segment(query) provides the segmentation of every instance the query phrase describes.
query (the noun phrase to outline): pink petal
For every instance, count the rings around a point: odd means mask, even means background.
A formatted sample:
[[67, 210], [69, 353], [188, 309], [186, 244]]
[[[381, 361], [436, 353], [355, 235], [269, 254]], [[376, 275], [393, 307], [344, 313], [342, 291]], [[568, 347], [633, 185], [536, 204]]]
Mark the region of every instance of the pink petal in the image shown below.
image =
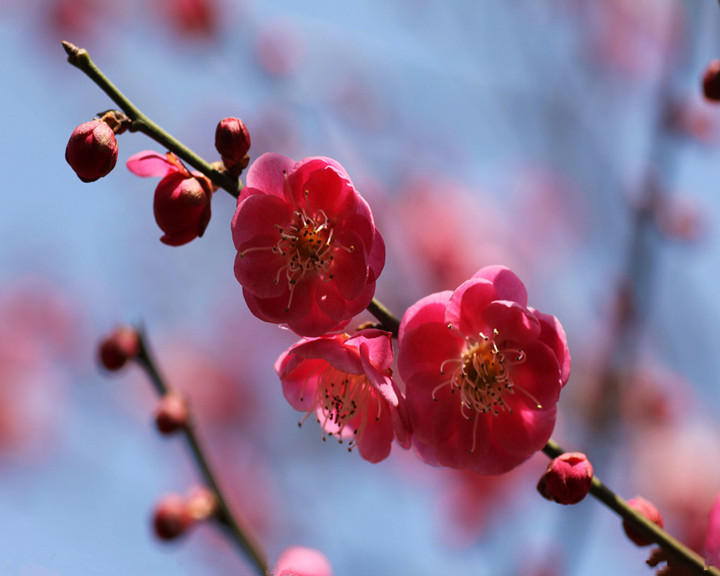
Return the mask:
[[346, 336], [342, 335], [336, 335], [327, 337], [311, 338], [293, 348], [293, 353], [300, 358], [307, 359], [320, 359], [329, 364], [340, 372], [348, 374], [363, 374], [363, 368], [358, 351], [354, 348], [345, 345]]
[[289, 300], [289, 293], [288, 282], [281, 269], [286, 263], [286, 258], [277, 254], [272, 253], [270, 249], [259, 251], [249, 252], [243, 256], [238, 253], [235, 259], [234, 270], [236, 278], [244, 287], [249, 292], [260, 298], [280, 298], [285, 306]]
[[295, 164], [293, 160], [282, 155], [274, 153], [265, 153], [260, 156], [252, 163], [247, 172], [246, 183], [247, 186], [261, 190], [265, 193], [280, 198], [284, 198], [283, 191], [285, 186], [286, 174], [289, 174]]
[[[398, 369], [402, 379], [406, 382], [408, 395], [417, 391], [422, 394], [429, 393], [427, 387], [431, 389], [440, 382], [429, 382], [422, 380], [415, 382], [411, 390], [409, 381], [418, 372], [430, 373], [435, 374], [437, 379], [448, 379], [441, 372], [441, 367], [445, 361], [460, 358], [465, 341], [453, 331], [449, 330], [444, 323], [428, 323], [420, 325], [410, 332], [404, 331], [402, 337], [399, 341], [398, 360]], [[454, 366], [444, 368], [448, 374]]]
[[[277, 227], [288, 227], [292, 219], [292, 211], [282, 200], [275, 197], [258, 194], [253, 194], [239, 202], [232, 220], [231, 227], [235, 246], [238, 251], [258, 245], [274, 246], [280, 239], [280, 233]], [[259, 243], [260, 238], [264, 243]]]
[[521, 280], [509, 269], [503, 266], [489, 266], [483, 268], [476, 273], [472, 278], [482, 278], [488, 280], [494, 285], [498, 295], [497, 299], [514, 301], [523, 306], [527, 306], [527, 291]]
[[383, 460], [389, 456], [394, 435], [393, 431], [391, 415], [387, 406], [381, 408], [379, 420], [375, 420], [375, 416], [378, 412], [377, 404], [379, 399], [375, 399], [373, 403], [367, 407], [368, 413], [366, 417], [368, 420], [366, 426], [358, 443], [358, 447], [361, 457], [367, 461], [375, 463]]
[[142, 151], [130, 157], [126, 163], [128, 169], [134, 174], [141, 177], [163, 177], [171, 172], [176, 171], [176, 167], [168, 161], [167, 156], [154, 151]]
[[540, 333], [540, 323], [532, 313], [517, 303], [503, 300], [497, 300], [487, 305], [481, 312], [481, 317], [486, 324], [499, 332], [497, 338], [501, 342], [506, 341], [516, 343], [521, 345], [525, 343], [536, 339]]
[[561, 389], [560, 372], [559, 366], [553, 353], [547, 346], [539, 342], [533, 342], [522, 348], [526, 356], [526, 361], [510, 366], [510, 377], [517, 389], [512, 403], [513, 407], [519, 401], [529, 408], [537, 409], [539, 403], [543, 410], [556, 404], [559, 398]]
[[332, 568], [326, 556], [317, 550], [298, 546], [287, 549], [281, 554], [273, 571], [273, 576], [332, 576]]
[[495, 288], [489, 281], [482, 279], [472, 279], [465, 282], [454, 291], [448, 303], [444, 319], [446, 323], [452, 324], [453, 328], [460, 331], [465, 336], [476, 336], [482, 332], [488, 337], [492, 335], [491, 328], [484, 319], [482, 312], [491, 302], [497, 299], [497, 294]]
[[[495, 418], [492, 424], [492, 431], [495, 442], [508, 452], [508, 456], [517, 456], [517, 461], [512, 467], [522, 462], [544, 446], [552, 434], [556, 418], [556, 406], [555, 405], [545, 410], [517, 409], [510, 413], [504, 413]], [[508, 464], [513, 460], [509, 457]]]
[[402, 341], [404, 334], [413, 330], [420, 325], [428, 323], [437, 323], [444, 324], [444, 315], [447, 304], [452, 294], [451, 290], [442, 292], [434, 293], [424, 297], [408, 308], [404, 314], [400, 324], [398, 342]]
[[571, 367], [571, 359], [568, 347], [567, 338], [564, 329], [556, 317], [542, 313], [530, 308], [530, 309], [540, 321], [541, 329], [539, 340], [548, 346], [554, 353], [561, 367], [561, 381], [563, 385], [566, 384], [569, 378]]

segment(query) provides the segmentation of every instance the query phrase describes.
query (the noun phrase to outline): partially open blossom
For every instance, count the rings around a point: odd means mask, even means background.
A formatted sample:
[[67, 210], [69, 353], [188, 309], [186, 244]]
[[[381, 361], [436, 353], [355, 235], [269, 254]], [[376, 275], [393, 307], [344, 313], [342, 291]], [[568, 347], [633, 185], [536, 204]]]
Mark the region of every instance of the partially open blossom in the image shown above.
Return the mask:
[[407, 447], [408, 443], [401, 413], [400, 394], [390, 375], [393, 356], [391, 335], [383, 331], [368, 328], [353, 335], [341, 334], [301, 340], [280, 356], [274, 366], [281, 379], [285, 397], [295, 409], [307, 413], [304, 419], [313, 414], [323, 428], [323, 435], [336, 436], [340, 442], [349, 441], [349, 450], [356, 446], [364, 459], [373, 462], [381, 461], [389, 455], [394, 436]]
[[141, 177], [162, 177], [155, 191], [154, 202], [154, 213], [156, 221], [164, 234], [160, 239], [163, 243], [173, 246], [183, 245], [203, 235], [211, 216], [211, 205], [212, 187], [210, 181], [203, 175], [197, 172], [190, 173], [172, 152], [164, 155], [151, 151], [142, 151], [128, 159], [127, 166], [130, 171]]
[[161, 398], [155, 412], [155, 421], [157, 429], [163, 434], [169, 435], [183, 429], [188, 425], [189, 417], [189, 409], [187, 401], [184, 395], [178, 392], [173, 391], [166, 394]]
[[163, 497], [156, 506], [153, 515], [153, 525], [156, 535], [163, 540], [173, 540], [185, 534], [192, 527], [198, 523], [207, 520], [216, 513], [218, 505], [217, 499], [214, 493], [205, 487], [198, 486], [190, 490], [187, 496], [176, 494], [170, 494]]
[[130, 360], [138, 354], [140, 345], [140, 336], [136, 329], [123, 326], [115, 329], [111, 334], [102, 339], [98, 348], [98, 357], [101, 364], [105, 369], [112, 371], [120, 370]]
[[105, 176], [112, 171], [116, 163], [118, 155], [118, 147], [114, 132], [110, 125], [100, 119], [96, 119], [77, 126], [73, 132], [66, 147], [65, 158], [68, 163], [83, 182], [91, 182]]
[[453, 292], [447, 291], [426, 296], [407, 310], [400, 325], [398, 368], [406, 387], [407, 404], [414, 446], [419, 456], [431, 465], [473, 470], [483, 474], [501, 474], [520, 464], [545, 445], [554, 427], [559, 393], [569, 378], [570, 358], [564, 331], [556, 318], [527, 307], [526, 288], [513, 272], [501, 265], [483, 268]]
[[295, 546], [287, 549], [281, 554], [272, 572], [272, 576], [332, 576], [332, 569], [329, 561], [325, 555], [317, 550], [305, 547]]
[[[662, 528], [664, 524], [660, 513], [653, 503], [639, 496], [626, 501], [629, 506]], [[652, 541], [648, 539], [642, 534], [628, 521], [624, 519], [623, 524], [623, 528], [628, 538], [638, 546], [646, 546], [652, 544]]]
[[243, 121], [238, 118], [228, 117], [220, 121], [216, 127], [215, 140], [215, 148], [222, 157], [224, 164], [228, 167], [243, 162], [251, 146], [251, 140], [249, 130]]
[[585, 498], [589, 491], [593, 476], [593, 467], [585, 455], [581, 453], [565, 453], [551, 460], [545, 472], [540, 479], [537, 488], [541, 495], [547, 499], [562, 504], [576, 504]]
[[304, 336], [317, 336], [343, 327], [354, 316], [366, 308], [373, 298], [377, 279], [384, 265], [385, 247], [368, 205], [355, 189], [346, 172], [336, 161], [320, 157], [308, 158], [296, 163], [283, 155], [267, 153], [260, 156], [249, 168], [246, 186], [241, 193], [232, 223], [233, 238], [236, 249], [235, 274], [250, 310], [257, 317], [267, 322], [287, 324], [293, 331]]

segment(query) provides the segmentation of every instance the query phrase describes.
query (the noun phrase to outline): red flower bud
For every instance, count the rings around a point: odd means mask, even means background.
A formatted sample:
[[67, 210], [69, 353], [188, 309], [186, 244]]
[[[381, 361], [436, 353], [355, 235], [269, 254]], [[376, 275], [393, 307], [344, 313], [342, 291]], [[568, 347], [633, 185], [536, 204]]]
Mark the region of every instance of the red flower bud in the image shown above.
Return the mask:
[[162, 397], [157, 407], [155, 414], [155, 420], [158, 430], [163, 434], [171, 434], [186, 427], [189, 420], [189, 408], [186, 400], [184, 396], [177, 392], [171, 392]]
[[177, 494], [171, 494], [164, 497], [158, 504], [155, 509], [153, 517], [153, 525], [155, 533], [160, 539], [167, 540], [172, 540], [186, 533], [189, 528], [193, 525], [195, 521], [190, 511], [186, 498]]
[[720, 102], [720, 60], [715, 59], [709, 63], [705, 71], [702, 82], [704, 95], [709, 100], [716, 102]]
[[122, 368], [127, 362], [138, 354], [140, 341], [139, 335], [136, 329], [125, 327], [120, 327], [115, 330], [108, 336], [101, 341], [98, 350], [99, 361], [104, 368], [111, 371], [116, 371]]
[[215, 136], [215, 147], [222, 157], [224, 162], [227, 167], [243, 162], [251, 146], [251, 140], [249, 132], [245, 124], [241, 119], [229, 117], [220, 121], [217, 126]]
[[155, 191], [154, 202], [154, 213], [157, 224], [165, 234], [160, 239], [163, 243], [173, 246], [183, 245], [198, 237], [202, 236], [209, 222], [211, 215], [211, 203], [212, 189], [208, 179], [203, 176], [188, 176], [179, 171], [172, 171], [160, 181]]
[[106, 122], [96, 119], [82, 124], [75, 128], [67, 144], [65, 156], [68, 163], [83, 182], [91, 182], [107, 175], [115, 166], [118, 155], [118, 147], [114, 132]]
[[[641, 497], [636, 497], [629, 500], [627, 503], [630, 507], [637, 511], [661, 528], [664, 524], [660, 513], [657, 509], [654, 504]], [[652, 544], [652, 541], [648, 539], [637, 531], [635, 527], [625, 519], [623, 522], [623, 528], [628, 538], [638, 546], [646, 546]]]
[[576, 453], [565, 453], [552, 460], [538, 483], [537, 488], [541, 495], [547, 499], [562, 504], [575, 504], [583, 500], [589, 491], [593, 476], [593, 469], [585, 454], [574, 452]]

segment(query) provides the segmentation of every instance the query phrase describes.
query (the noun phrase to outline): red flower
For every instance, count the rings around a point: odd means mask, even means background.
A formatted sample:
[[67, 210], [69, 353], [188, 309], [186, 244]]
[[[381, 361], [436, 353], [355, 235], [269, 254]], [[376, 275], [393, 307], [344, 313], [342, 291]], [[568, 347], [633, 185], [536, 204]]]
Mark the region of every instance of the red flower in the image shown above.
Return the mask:
[[91, 182], [105, 176], [112, 171], [116, 163], [118, 155], [118, 146], [114, 132], [109, 124], [98, 119], [78, 125], [73, 132], [66, 147], [65, 158], [80, 179], [85, 182]]
[[407, 404], [415, 449], [423, 460], [432, 465], [474, 470], [484, 474], [499, 474], [512, 469], [544, 446], [553, 430], [559, 393], [569, 377], [570, 359], [564, 332], [557, 319], [527, 307], [527, 293], [521, 281], [507, 268], [495, 266], [482, 269], [453, 292], [447, 291], [426, 296], [406, 311], [400, 326], [398, 368], [406, 386]]
[[242, 286], [245, 299], [252, 313], [263, 321], [287, 324], [293, 331], [304, 336], [316, 336], [341, 328], [354, 316], [366, 308], [373, 298], [376, 281], [384, 265], [385, 249], [383, 239], [377, 230], [368, 204], [355, 189], [344, 169], [335, 161], [323, 157], [308, 158], [296, 163], [280, 154], [264, 154], [253, 163], [248, 172], [246, 186], [240, 196], [232, 224], [233, 239], [238, 252], [235, 262], [235, 275]]
[[313, 413], [323, 429], [323, 434], [334, 435], [342, 442], [349, 440], [349, 450], [357, 446], [361, 456], [371, 462], [381, 461], [389, 455], [393, 438], [397, 435], [400, 442], [409, 445], [399, 411], [401, 395], [390, 376], [393, 357], [391, 334], [377, 329], [361, 330], [352, 336], [342, 334], [301, 340], [280, 356], [274, 366], [281, 379], [285, 397], [295, 409], [306, 412], [306, 417]]
[[151, 151], [144, 151], [130, 157], [127, 162], [128, 169], [135, 174], [142, 177], [158, 176], [162, 178], [155, 191], [154, 202], [154, 213], [156, 221], [165, 234], [160, 238], [161, 242], [173, 246], [182, 245], [202, 236], [210, 220], [212, 188], [208, 178], [197, 172], [190, 173], [175, 155], [171, 153], [164, 155]]
[[572, 453], [565, 453], [551, 460], [545, 472], [541, 477], [537, 487], [541, 495], [547, 499], [562, 504], [575, 504], [583, 500], [590, 490], [593, 476], [593, 468], [585, 454], [574, 452]]

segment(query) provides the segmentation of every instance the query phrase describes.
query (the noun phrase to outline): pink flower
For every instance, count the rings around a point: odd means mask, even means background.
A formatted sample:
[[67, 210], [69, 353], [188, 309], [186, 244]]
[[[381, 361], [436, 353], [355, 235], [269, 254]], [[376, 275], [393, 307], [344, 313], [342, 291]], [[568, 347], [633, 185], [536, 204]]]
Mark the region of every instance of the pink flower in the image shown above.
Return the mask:
[[344, 169], [335, 161], [323, 157], [308, 158], [296, 163], [283, 155], [267, 153], [259, 157], [249, 169], [246, 186], [240, 196], [232, 224], [233, 239], [238, 252], [235, 262], [235, 275], [242, 286], [245, 299], [252, 313], [263, 321], [287, 324], [293, 331], [304, 336], [317, 336], [341, 328], [354, 316], [366, 308], [373, 298], [376, 281], [384, 265], [385, 249], [383, 240], [376, 227], [368, 204], [357, 192]]
[[171, 153], [164, 155], [151, 151], [142, 151], [128, 159], [127, 166], [130, 171], [141, 177], [162, 177], [155, 191], [154, 202], [154, 213], [156, 221], [165, 234], [160, 238], [161, 242], [173, 246], [182, 245], [202, 236], [210, 220], [212, 188], [209, 180], [203, 175], [196, 172], [190, 173], [175, 155]]
[[564, 332], [556, 318], [527, 307], [527, 295], [524, 284], [506, 267], [494, 266], [482, 269], [453, 292], [448, 291], [432, 294], [422, 299], [407, 310], [400, 325], [398, 368], [406, 386], [407, 405], [415, 450], [423, 460], [431, 465], [473, 470], [483, 474], [498, 474], [508, 471], [527, 459], [547, 442], [554, 427], [557, 401], [570, 372], [570, 358]]
[[[635, 510], [663, 529], [664, 523], [661, 514], [653, 503], [639, 496], [627, 500], [628, 505]], [[623, 520], [623, 529], [626, 535], [632, 542], [641, 547], [651, 545], [653, 542], [640, 532], [638, 532], [635, 526], [627, 520]]]
[[390, 376], [393, 356], [391, 335], [384, 331], [370, 329], [360, 331], [352, 336], [341, 334], [301, 340], [280, 356], [274, 366], [281, 379], [285, 397], [295, 409], [307, 413], [301, 423], [311, 414], [315, 415], [325, 434], [338, 437], [340, 442], [349, 440], [349, 450], [357, 446], [361, 456], [371, 462], [379, 462], [389, 455], [393, 439], [396, 435], [402, 444], [409, 445], [400, 411], [400, 393]]
[[281, 554], [272, 572], [272, 576], [332, 576], [332, 569], [329, 561], [326, 556], [319, 551], [314, 549], [299, 546], [295, 546], [287, 549]]

